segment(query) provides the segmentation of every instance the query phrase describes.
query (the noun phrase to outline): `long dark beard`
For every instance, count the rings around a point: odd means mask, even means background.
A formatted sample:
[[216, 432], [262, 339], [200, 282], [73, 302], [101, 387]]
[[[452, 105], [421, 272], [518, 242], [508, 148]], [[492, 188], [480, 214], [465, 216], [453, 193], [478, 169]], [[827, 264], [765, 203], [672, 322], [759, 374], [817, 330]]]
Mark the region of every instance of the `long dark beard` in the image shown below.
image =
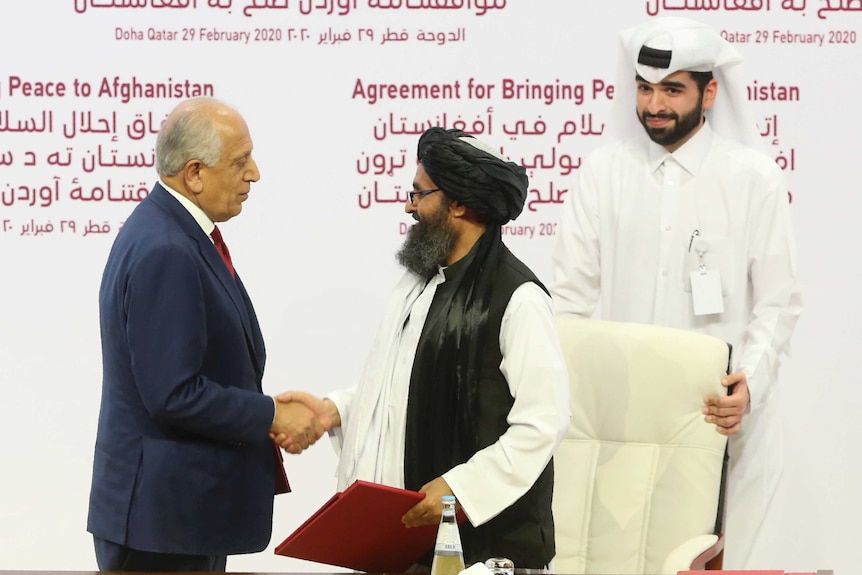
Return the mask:
[[448, 223], [448, 205], [441, 204], [441, 208], [431, 215], [421, 219], [411, 227], [402, 245], [396, 254], [398, 262], [412, 272], [422, 277], [428, 277], [437, 271], [438, 266], [445, 264], [456, 240], [456, 233]]
[[[703, 119], [703, 96], [702, 93], [694, 109], [682, 116], [672, 113], [649, 114], [645, 111], [638, 117], [651, 140], [662, 146], [672, 146], [680, 141], [687, 136], [700, 125]], [[647, 119], [651, 117], [666, 118], [676, 120], [672, 128], [652, 128], [647, 123]]]

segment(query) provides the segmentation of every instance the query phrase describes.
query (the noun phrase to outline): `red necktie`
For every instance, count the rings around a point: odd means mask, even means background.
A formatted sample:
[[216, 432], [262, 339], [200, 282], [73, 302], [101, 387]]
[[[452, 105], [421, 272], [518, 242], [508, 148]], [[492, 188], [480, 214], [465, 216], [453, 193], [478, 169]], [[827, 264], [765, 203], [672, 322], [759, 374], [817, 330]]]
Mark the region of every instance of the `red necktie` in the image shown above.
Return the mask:
[[228, 269], [232, 277], [235, 277], [235, 272], [230, 255], [229, 251], [224, 241], [220, 231], [216, 225], [211, 234], [215, 246]]

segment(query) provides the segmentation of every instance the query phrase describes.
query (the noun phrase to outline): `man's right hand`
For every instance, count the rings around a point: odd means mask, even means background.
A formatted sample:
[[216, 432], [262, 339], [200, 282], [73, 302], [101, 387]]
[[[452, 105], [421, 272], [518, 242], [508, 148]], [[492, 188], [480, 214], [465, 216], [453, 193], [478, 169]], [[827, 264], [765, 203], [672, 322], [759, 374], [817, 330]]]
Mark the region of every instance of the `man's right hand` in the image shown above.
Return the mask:
[[278, 437], [283, 438], [279, 443], [287, 452], [296, 454], [300, 453], [318, 440], [326, 430], [320, 420], [311, 409], [299, 402], [285, 402], [277, 400], [275, 404], [276, 411], [274, 420], [270, 430], [270, 437], [274, 439]]
[[738, 434], [741, 429], [743, 418], [750, 409], [750, 393], [748, 388], [746, 374], [742, 371], [737, 371], [721, 379], [722, 386], [732, 389], [731, 393], [725, 396], [715, 395], [708, 395], [704, 397], [704, 406], [702, 410], [705, 421], [716, 425], [716, 430], [723, 435], [729, 436]]
[[[318, 437], [324, 432], [341, 425], [340, 415], [336, 406], [331, 400], [327, 399], [322, 400], [309, 393], [300, 391], [289, 391], [276, 396], [276, 404], [295, 405], [300, 405], [310, 410], [323, 429]], [[271, 434], [271, 436], [276, 443], [290, 453], [300, 453], [304, 448], [301, 443], [301, 438], [293, 437], [288, 434], [281, 433]]]

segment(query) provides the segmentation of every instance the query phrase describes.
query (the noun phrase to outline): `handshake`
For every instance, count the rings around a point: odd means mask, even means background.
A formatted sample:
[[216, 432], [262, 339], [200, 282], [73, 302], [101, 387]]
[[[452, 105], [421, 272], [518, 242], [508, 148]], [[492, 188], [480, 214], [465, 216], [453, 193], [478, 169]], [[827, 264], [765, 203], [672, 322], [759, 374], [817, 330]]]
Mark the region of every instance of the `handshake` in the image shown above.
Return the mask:
[[281, 394], [275, 397], [275, 404], [276, 408], [275, 417], [269, 435], [274, 442], [289, 453], [296, 454], [300, 453], [318, 440], [326, 432], [333, 428], [341, 425], [340, 415], [334, 403], [326, 398], [322, 400], [306, 392], [290, 391]]

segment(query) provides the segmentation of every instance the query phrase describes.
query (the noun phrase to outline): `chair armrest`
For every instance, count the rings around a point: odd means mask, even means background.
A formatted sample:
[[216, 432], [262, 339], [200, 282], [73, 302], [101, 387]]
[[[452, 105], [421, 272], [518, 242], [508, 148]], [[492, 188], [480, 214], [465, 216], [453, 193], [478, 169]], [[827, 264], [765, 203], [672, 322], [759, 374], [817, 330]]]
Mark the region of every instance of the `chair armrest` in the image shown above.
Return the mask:
[[723, 536], [709, 534], [695, 537], [685, 541], [669, 553], [664, 562], [660, 573], [670, 575], [676, 575], [679, 571], [683, 571], [704, 569], [706, 562], [713, 558], [723, 551], [724, 543]]

